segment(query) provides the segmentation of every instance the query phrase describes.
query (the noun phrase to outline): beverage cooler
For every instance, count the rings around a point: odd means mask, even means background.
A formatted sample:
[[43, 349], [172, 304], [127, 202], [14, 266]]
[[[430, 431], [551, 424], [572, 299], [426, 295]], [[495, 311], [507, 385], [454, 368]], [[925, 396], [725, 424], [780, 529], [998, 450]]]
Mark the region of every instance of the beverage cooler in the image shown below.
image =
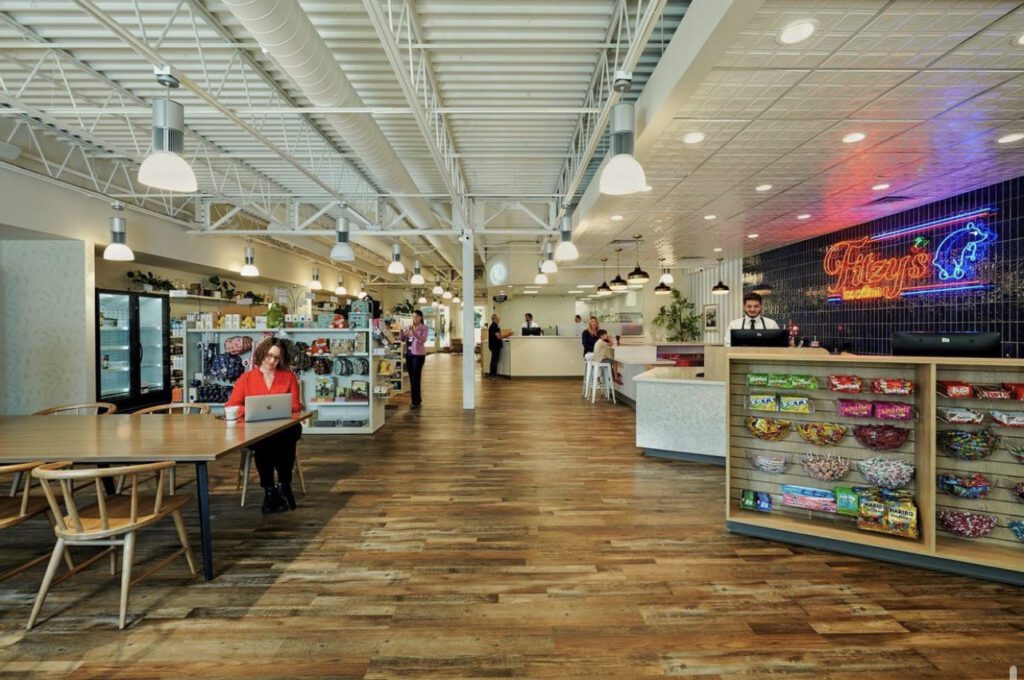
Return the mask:
[[97, 290], [97, 305], [96, 347], [97, 400], [116, 404], [119, 411], [129, 411], [151, 405], [170, 402], [169, 301], [166, 296], [103, 290]]

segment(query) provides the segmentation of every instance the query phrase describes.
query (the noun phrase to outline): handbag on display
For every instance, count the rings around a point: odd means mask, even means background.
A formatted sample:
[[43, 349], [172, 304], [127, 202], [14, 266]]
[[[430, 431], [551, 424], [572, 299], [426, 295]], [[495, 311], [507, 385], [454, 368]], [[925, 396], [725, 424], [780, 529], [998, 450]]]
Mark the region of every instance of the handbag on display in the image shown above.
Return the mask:
[[240, 356], [223, 353], [214, 356], [211, 362], [207, 373], [211, 376], [217, 379], [232, 382], [236, 381], [244, 372], [244, 366]]
[[239, 355], [252, 351], [252, 341], [251, 337], [245, 336], [234, 336], [224, 340], [224, 350], [227, 354], [234, 355]]

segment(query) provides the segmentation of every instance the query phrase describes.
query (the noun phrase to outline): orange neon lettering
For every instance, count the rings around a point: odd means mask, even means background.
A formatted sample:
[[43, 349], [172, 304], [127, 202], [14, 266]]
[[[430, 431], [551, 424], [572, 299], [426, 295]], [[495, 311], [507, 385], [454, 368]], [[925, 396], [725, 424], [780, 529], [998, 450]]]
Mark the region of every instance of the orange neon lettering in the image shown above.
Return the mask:
[[843, 300], [878, 298], [895, 299], [903, 292], [911, 281], [927, 277], [931, 266], [931, 254], [924, 252], [911, 253], [901, 257], [881, 258], [867, 249], [869, 239], [865, 237], [860, 239], [844, 241], [832, 245], [826, 253], [823, 263], [825, 273], [836, 278], [835, 282], [828, 286], [828, 293], [841, 296]]

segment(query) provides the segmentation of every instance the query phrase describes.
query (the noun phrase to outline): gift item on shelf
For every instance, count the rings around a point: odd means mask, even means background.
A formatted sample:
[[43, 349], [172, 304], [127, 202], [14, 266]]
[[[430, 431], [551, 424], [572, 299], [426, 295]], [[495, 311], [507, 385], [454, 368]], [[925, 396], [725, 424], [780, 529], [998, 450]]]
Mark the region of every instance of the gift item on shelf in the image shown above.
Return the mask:
[[1002, 426], [1018, 428], [1024, 427], [1024, 412], [1018, 411], [1009, 412], [993, 410], [990, 414], [995, 422]]
[[323, 356], [318, 356], [313, 359], [312, 366], [313, 373], [319, 376], [328, 375], [333, 372], [333, 362], [329, 357]]
[[1007, 446], [1006, 448], [1009, 453], [1020, 463], [1024, 464], [1024, 446]]
[[999, 442], [999, 437], [986, 428], [978, 431], [945, 430], [937, 433], [937, 441], [940, 449], [957, 459], [968, 461], [983, 460], [989, 458]]
[[840, 424], [824, 422], [815, 422], [813, 423], [801, 423], [796, 426], [797, 431], [801, 438], [810, 443], [820, 446], [829, 446], [837, 444], [846, 434], [846, 428]]
[[772, 474], [781, 474], [789, 467], [789, 457], [785, 454], [779, 454], [775, 455], [767, 454], [753, 454], [751, 457], [751, 463], [755, 469]]
[[1008, 527], [1016, 538], [1024, 544], [1024, 520], [1013, 520], [1008, 523]]
[[941, 380], [936, 383], [939, 394], [951, 398], [971, 398], [973, 395], [973, 387], [966, 382], [954, 380]]
[[888, 492], [882, 489], [871, 489], [860, 496], [857, 525], [859, 529], [915, 539], [919, 538], [918, 517], [918, 510], [912, 495], [906, 492]]
[[1021, 482], [1014, 485], [1012, 492], [1015, 497], [1018, 501], [1024, 502], [1024, 482]]
[[813, 411], [813, 405], [810, 398], [806, 396], [794, 395], [780, 395], [778, 399], [778, 408], [779, 412], [808, 414]]
[[335, 401], [337, 388], [337, 381], [334, 376], [322, 375], [317, 377], [315, 381], [314, 396], [313, 400], [319, 402], [331, 402]]
[[862, 380], [858, 376], [852, 375], [830, 375], [827, 379], [827, 387], [830, 391], [848, 393], [860, 393], [862, 390]]
[[936, 513], [937, 522], [943, 529], [957, 536], [965, 538], [978, 538], [986, 536], [993, 530], [997, 523], [997, 517], [988, 514], [963, 511], [942, 509]]
[[914, 413], [912, 405], [898, 402], [878, 401], [873, 402], [874, 416], [875, 418], [887, 420], [898, 420], [905, 421], [914, 419]]
[[838, 415], [846, 417], [871, 417], [873, 414], [873, 403], [868, 401], [848, 399], [838, 399], [837, 410]]
[[753, 417], [746, 418], [746, 427], [756, 438], [768, 441], [778, 441], [784, 438], [788, 432], [792, 421], [769, 418]]
[[741, 491], [740, 506], [744, 509], [756, 510], [764, 512], [770, 512], [772, 508], [772, 502], [770, 494], [766, 492], [759, 492], [745, 489]]
[[1002, 399], [1009, 400], [1012, 396], [1012, 391], [1002, 386], [994, 385], [976, 385], [974, 388], [975, 397], [982, 399]]
[[822, 454], [813, 452], [802, 455], [800, 462], [806, 473], [813, 478], [822, 481], [837, 481], [843, 479], [849, 472], [851, 464], [849, 460], [835, 454], [829, 453]]
[[234, 336], [225, 339], [224, 344], [225, 353], [232, 355], [239, 355], [247, 353], [252, 350], [252, 339], [247, 336]]
[[330, 353], [330, 347], [327, 338], [315, 338], [310, 344], [308, 352], [311, 356], [316, 356], [328, 354]]
[[1024, 383], [1003, 382], [1001, 386], [1011, 391], [1014, 399], [1019, 400], [1024, 400]]
[[969, 408], [947, 407], [937, 407], [936, 410], [938, 419], [951, 424], [979, 424], [983, 422], [984, 414]]
[[206, 403], [221, 404], [227, 402], [232, 391], [232, 386], [208, 383], [195, 385], [189, 390], [190, 398], [190, 402], [197, 403]]
[[206, 372], [210, 376], [216, 379], [231, 382], [236, 381], [244, 372], [245, 368], [241, 357], [236, 355], [225, 353], [221, 353], [213, 357]]
[[911, 395], [914, 391], [914, 385], [912, 381], [898, 378], [876, 378], [871, 380], [871, 391], [876, 394], [897, 395]]
[[864, 447], [874, 451], [891, 451], [901, 448], [908, 440], [910, 430], [889, 425], [858, 425], [853, 428], [855, 439]]
[[872, 458], [858, 461], [857, 466], [862, 476], [869, 482], [879, 488], [896, 490], [901, 489], [911, 483], [915, 475], [915, 469], [913, 465], [900, 460], [879, 456]]
[[783, 505], [824, 512], [835, 513], [837, 509], [834, 493], [829, 490], [793, 485], [782, 485]]
[[988, 495], [992, 486], [991, 481], [981, 473], [976, 473], [968, 477], [961, 477], [951, 474], [942, 474], [937, 477], [937, 485], [939, 489], [949, 494], [968, 499], [978, 499]]
[[748, 408], [752, 410], [765, 411], [778, 411], [778, 397], [773, 394], [752, 394], [748, 396]]

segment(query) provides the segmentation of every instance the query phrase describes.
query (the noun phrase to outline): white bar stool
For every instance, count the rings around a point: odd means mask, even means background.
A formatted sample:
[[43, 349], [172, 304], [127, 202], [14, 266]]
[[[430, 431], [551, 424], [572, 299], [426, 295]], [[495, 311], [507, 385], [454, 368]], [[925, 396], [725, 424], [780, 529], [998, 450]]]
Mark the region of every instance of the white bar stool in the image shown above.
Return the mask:
[[588, 394], [591, 404], [595, 402], [599, 387], [603, 392], [604, 399], [617, 403], [614, 390], [612, 367], [610, 363], [587, 361], [587, 368], [588, 375], [587, 388]]
[[591, 371], [591, 365], [593, 354], [593, 352], [588, 352], [584, 354], [585, 368], [583, 386], [583, 396], [585, 400], [588, 396], [588, 387]]

